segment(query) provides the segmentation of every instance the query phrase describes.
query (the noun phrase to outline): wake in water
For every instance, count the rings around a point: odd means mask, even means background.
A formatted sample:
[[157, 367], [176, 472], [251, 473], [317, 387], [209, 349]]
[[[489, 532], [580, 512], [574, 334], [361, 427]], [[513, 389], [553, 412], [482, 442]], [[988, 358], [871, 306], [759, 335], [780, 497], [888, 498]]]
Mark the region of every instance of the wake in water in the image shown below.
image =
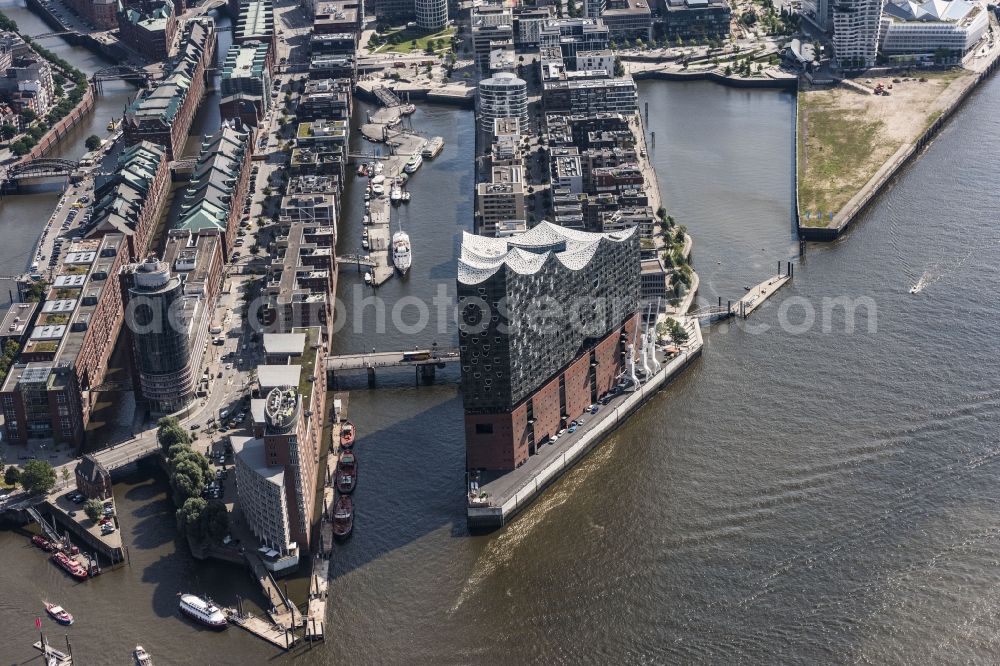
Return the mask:
[[913, 283], [908, 293], [913, 294], [920, 293], [927, 286], [936, 282], [949, 273], [958, 269], [974, 254], [977, 249], [982, 249], [999, 244], [995, 242], [980, 248], [971, 249], [964, 257], [953, 264], [943, 266], [939, 263], [935, 263], [924, 272], [914, 285]]

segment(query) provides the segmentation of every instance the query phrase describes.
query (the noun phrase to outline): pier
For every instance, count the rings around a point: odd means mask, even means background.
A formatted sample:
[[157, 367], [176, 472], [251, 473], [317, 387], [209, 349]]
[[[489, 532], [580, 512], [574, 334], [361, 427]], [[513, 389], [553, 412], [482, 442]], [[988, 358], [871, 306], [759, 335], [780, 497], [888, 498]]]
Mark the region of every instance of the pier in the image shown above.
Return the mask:
[[794, 270], [792, 263], [788, 262], [785, 275], [781, 275], [781, 262], [778, 262], [778, 274], [750, 288], [744, 296], [731, 306], [731, 314], [745, 319], [771, 296], [792, 279]]
[[73, 658], [71, 652], [71, 648], [67, 634], [66, 643], [70, 653], [65, 653], [49, 645], [43, 634], [42, 640], [33, 643], [33, 648], [42, 653], [45, 662], [45, 666], [73, 666]]
[[224, 611], [229, 622], [268, 642], [276, 647], [286, 650], [290, 649], [299, 639], [293, 632], [280, 625], [272, 623], [251, 614], [241, 615], [237, 609], [227, 608]]

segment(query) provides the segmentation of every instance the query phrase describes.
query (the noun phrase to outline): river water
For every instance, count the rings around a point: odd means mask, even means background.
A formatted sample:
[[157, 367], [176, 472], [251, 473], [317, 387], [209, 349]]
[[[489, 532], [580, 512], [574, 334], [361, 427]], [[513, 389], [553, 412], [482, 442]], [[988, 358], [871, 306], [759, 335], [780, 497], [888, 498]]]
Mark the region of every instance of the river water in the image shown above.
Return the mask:
[[[999, 205], [992, 149], [1000, 140], [991, 112], [1000, 102], [1000, 79], [987, 83], [844, 240], [808, 247], [792, 283], [745, 324], [708, 329], [704, 356], [503, 531], [471, 538], [464, 530], [462, 412], [452, 369], [442, 372], [434, 386], [416, 386], [409, 373], [379, 375], [379, 390], [366, 391], [361, 378], [343, 378], [359, 433], [360, 476], [354, 537], [336, 550], [328, 642], [299, 656], [300, 663], [750, 662], [754, 663], [994, 662], [998, 647], [1000, 531], [995, 522], [1000, 394], [995, 384], [1000, 238], [990, 215]], [[725, 89], [708, 83], [647, 83], [640, 88], [657, 144], [652, 150], [667, 208], [692, 233], [704, 300], [735, 298], [798, 253], [791, 220], [794, 98], [784, 93]], [[79, 586], [69, 581], [14, 531], [0, 534], [1, 644], [10, 661], [26, 661], [43, 597], [63, 602], [79, 619], [69, 633], [84, 664], [123, 664], [137, 640], [165, 664], [263, 663], [279, 653], [234, 628], [221, 635], [199, 630], [176, 616], [176, 593], [201, 590], [228, 604], [236, 593], [257, 598], [244, 573], [191, 561], [175, 543], [172, 511], [161, 480], [139, 476], [115, 487], [133, 565]], [[414, 267], [406, 282], [395, 278], [378, 291], [390, 305], [408, 294], [429, 298], [439, 284], [453, 290], [455, 253], [461, 230], [471, 225], [473, 121], [470, 112], [422, 106], [412, 120], [417, 129], [446, 137], [446, 151], [415, 174], [400, 220], [414, 240]], [[350, 317], [335, 343], [335, 352], [451, 342], [451, 326], [419, 334], [373, 333], [374, 308], [355, 314], [357, 275], [344, 273], [337, 291]], [[357, 251], [360, 237], [360, 187], [346, 192], [339, 252]], [[365, 333], [354, 333], [352, 318], [363, 319]], [[853, 329], [844, 310], [845, 301], [855, 310]]]

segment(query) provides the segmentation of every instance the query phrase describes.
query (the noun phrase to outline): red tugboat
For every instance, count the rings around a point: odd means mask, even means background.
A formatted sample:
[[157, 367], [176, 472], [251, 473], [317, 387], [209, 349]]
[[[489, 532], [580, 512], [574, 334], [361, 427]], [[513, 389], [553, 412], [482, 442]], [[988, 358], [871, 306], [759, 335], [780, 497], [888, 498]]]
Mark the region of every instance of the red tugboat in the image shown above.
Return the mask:
[[353, 447], [355, 439], [355, 428], [352, 422], [348, 421], [345, 421], [341, 428], [340, 439], [340, 448], [349, 449]]
[[88, 578], [88, 573], [86, 568], [62, 552], [57, 552], [51, 557], [52, 561], [62, 568], [73, 577], [79, 580], [84, 580]]
[[60, 606], [46, 602], [45, 604], [48, 615], [61, 625], [68, 626], [73, 624], [74, 619], [72, 615]]
[[345, 495], [352, 493], [356, 487], [357, 475], [357, 462], [355, 454], [349, 451], [343, 454], [336, 468], [336, 487], [339, 492]]
[[351, 535], [353, 527], [353, 502], [351, 497], [347, 495], [341, 495], [337, 500], [334, 507], [333, 530], [334, 537], [338, 539], [345, 539]]
[[39, 548], [47, 552], [51, 552], [55, 550], [55, 546], [45, 537], [41, 535], [34, 535], [31, 540], [34, 545]]

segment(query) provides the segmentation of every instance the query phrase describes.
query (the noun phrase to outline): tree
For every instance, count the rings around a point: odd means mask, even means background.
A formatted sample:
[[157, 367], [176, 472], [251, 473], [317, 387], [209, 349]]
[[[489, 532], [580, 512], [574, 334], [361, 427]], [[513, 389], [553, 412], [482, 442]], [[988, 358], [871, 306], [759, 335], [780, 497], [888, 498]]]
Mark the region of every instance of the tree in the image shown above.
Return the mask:
[[176, 521], [178, 532], [184, 534], [189, 538], [196, 541], [201, 541], [203, 537], [202, 522], [202, 515], [207, 505], [207, 501], [199, 497], [192, 497], [183, 502], [182, 506], [176, 512]]
[[17, 127], [11, 123], [3, 123], [0, 127], [0, 136], [2, 136], [4, 140], [11, 140], [18, 132]]
[[24, 466], [21, 476], [21, 483], [25, 490], [31, 493], [39, 493], [48, 491], [56, 484], [56, 474], [51, 464], [46, 461], [36, 459], [28, 461]]
[[28, 107], [20, 112], [20, 116], [26, 125], [32, 122], [37, 119], [37, 113]]
[[220, 541], [229, 533], [229, 526], [228, 522], [229, 516], [228, 512], [224, 503], [218, 500], [211, 500], [207, 505], [201, 514], [201, 531], [205, 538], [214, 541]]
[[63, 467], [61, 471], [61, 478], [64, 483], [68, 483], [71, 477], [68, 467]]
[[175, 417], [163, 417], [158, 422], [157, 439], [163, 451], [169, 451], [174, 445], [178, 444], [189, 445], [191, 441], [191, 437], [187, 430], [183, 428]]
[[7, 485], [14, 486], [20, 482], [21, 473], [19, 469], [12, 465], [7, 468], [4, 474], [4, 480]]
[[103, 141], [95, 134], [91, 134], [85, 141], [85, 146], [88, 151], [93, 151], [99, 149]]
[[103, 504], [100, 500], [94, 499], [88, 499], [84, 505], [83, 509], [88, 518], [95, 522], [99, 520], [103, 512], [104, 508]]
[[169, 477], [175, 505], [182, 506], [188, 499], [197, 498], [201, 495], [205, 487], [205, 480], [203, 472], [197, 463], [192, 460], [185, 459], [175, 465]]

